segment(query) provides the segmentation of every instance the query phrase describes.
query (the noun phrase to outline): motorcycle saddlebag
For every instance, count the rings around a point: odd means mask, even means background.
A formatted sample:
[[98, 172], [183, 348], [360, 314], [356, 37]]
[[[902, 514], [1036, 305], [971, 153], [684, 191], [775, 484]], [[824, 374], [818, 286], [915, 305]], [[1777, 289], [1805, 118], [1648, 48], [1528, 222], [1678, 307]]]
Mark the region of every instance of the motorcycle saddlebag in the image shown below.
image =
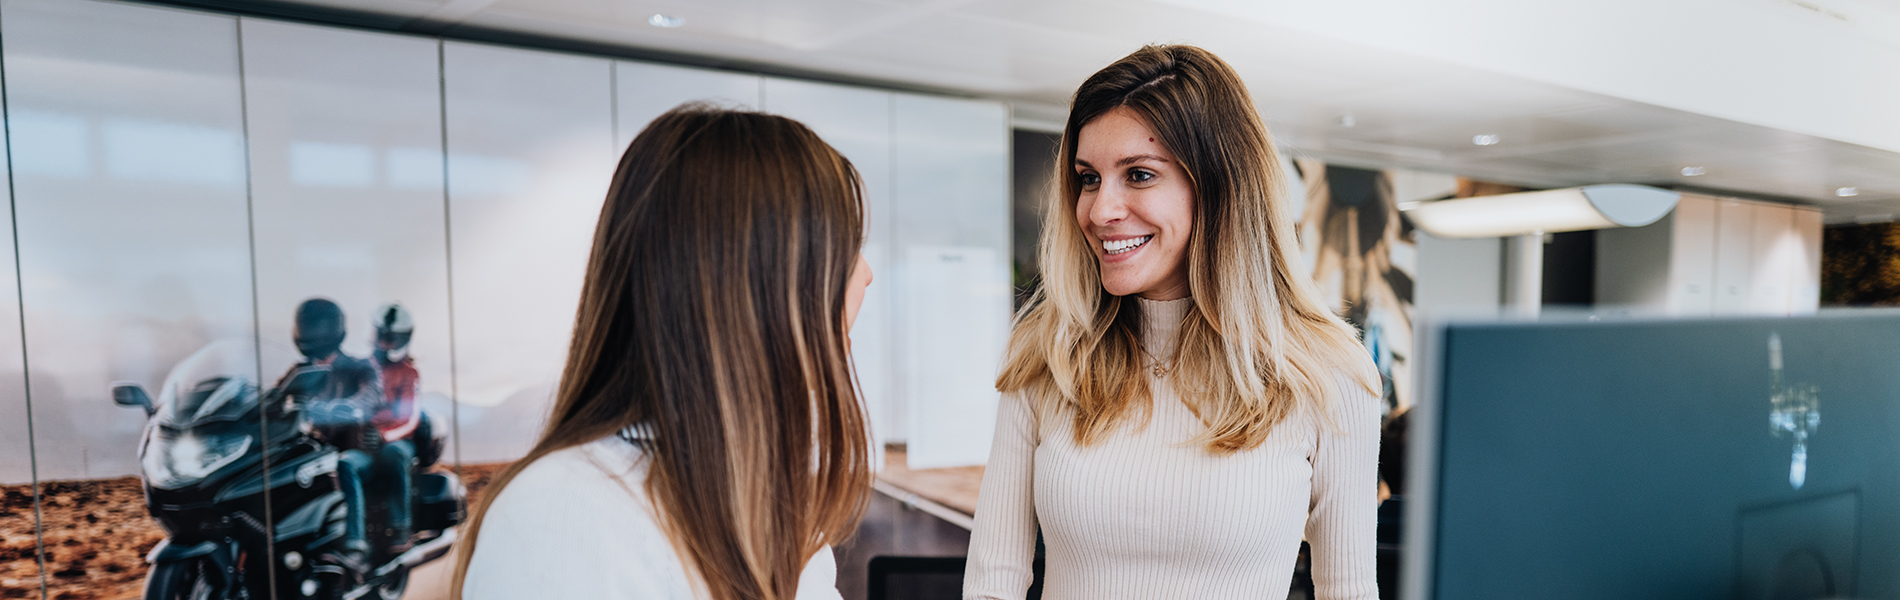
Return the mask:
[[417, 468], [425, 468], [435, 465], [438, 461], [444, 449], [444, 438], [435, 431], [434, 420], [427, 411], [421, 411], [416, 429], [412, 433], [410, 439], [414, 448]]
[[417, 501], [415, 516], [415, 529], [419, 531], [444, 530], [461, 523], [465, 518], [465, 489], [456, 475], [448, 472], [419, 473], [414, 482]]

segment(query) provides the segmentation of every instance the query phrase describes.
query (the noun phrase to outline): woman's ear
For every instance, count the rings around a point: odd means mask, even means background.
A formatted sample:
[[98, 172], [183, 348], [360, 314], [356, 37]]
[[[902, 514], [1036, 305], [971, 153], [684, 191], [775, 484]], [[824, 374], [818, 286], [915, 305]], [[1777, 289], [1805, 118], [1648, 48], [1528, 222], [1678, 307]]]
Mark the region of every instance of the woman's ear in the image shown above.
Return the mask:
[[859, 253], [852, 272], [847, 282], [843, 320], [846, 336], [847, 344], [849, 344], [849, 333], [854, 324], [865, 295], [868, 285], [873, 281], [873, 274], [867, 260]]

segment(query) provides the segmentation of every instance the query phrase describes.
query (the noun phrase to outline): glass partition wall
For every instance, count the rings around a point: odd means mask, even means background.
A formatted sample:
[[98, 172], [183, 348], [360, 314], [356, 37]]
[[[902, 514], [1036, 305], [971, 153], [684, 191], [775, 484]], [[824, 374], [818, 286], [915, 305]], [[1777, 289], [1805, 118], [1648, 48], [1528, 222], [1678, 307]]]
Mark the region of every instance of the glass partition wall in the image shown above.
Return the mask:
[[504, 463], [525, 454], [534, 441], [562, 369], [594, 225], [615, 165], [611, 60], [450, 42], [445, 45], [443, 74], [449, 159], [450, 223], [456, 317], [457, 394], [461, 405], [461, 463]]
[[[93, 0], [0, 0], [0, 59], [12, 222], [0, 228], [0, 529], [0, 597], [120, 598], [138, 596], [148, 568], [144, 558], [167, 534], [150, 516], [143, 495], [157, 474], [176, 479], [192, 469], [215, 473], [248, 432], [200, 448], [190, 469], [140, 451], [168, 412], [148, 413], [125, 391], [135, 384], [156, 404], [217, 395], [194, 375], [216, 362], [221, 382], [266, 391], [303, 358], [292, 335], [300, 305], [328, 301], [342, 312], [341, 357], [376, 360], [375, 333], [400, 305], [416, 380], [414, 400], [446, 440], [439, 468], [458, 470], [474, 494], [493, 470], [523, 455], [538, 433], [563, 363], [592, 229], [620, 151], [652, 118], [685, 101], [761, 110], [801, 119], [853, 161], [867, 184], [867, 256], [877, 275], [853, 332], [853, 357], [877, 439], [908, 444], [913, 467], [982, 463], [997, 399], [991, 383], [1009, 324], [1007, 108], [1000, 104], [690, 68]], [[439, 568], [413, 580], [408, 597], [434, 597], [445, 574]], [[258, 508], [256, 528], [293, 527], [283, 510]], [[297, 581], [284, 581], [277, 596], [295, 595]], [[296, 468], [297, 457], [262, 456]]]
[[[235, 344], [254, 353], [256, 338], [238, 22], [234, 17], [131, 5], [43, 0], [9, 0], [0, 4], [10, 156], [13, 160], [13, 230], [18, 232], [18, 283], [38, 495], [45, 594], [50, 597], [119, 597], [140, 592], [143, 557], [164, 535], [146, 518], [139, 475], [145, 412], [115, 405], [109, 392], [114, 381], [139, 382], [158, 398], [170, 370], [204, 347]], [[255, 367], [232, 373], [258, 380]]]

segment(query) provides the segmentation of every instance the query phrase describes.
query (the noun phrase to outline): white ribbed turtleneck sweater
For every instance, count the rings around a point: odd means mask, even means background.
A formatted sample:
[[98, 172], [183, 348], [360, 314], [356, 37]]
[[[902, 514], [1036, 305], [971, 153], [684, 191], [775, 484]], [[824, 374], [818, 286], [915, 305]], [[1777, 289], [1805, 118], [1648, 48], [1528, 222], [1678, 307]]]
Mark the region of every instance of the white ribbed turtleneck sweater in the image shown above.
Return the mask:
[[[1081, 448], [1074, 443], [1072, 419], [1067, 411], [1039, 427], [1028, 398], [1008, 393], [1001, 403], [993, 446], [983, 481], [963, 590], [964, 599], [1020, 600], [1031, 582], [1034, 547], [1039, 526], [1046, 544], [1045, 599], [1254, 598], [1284, 600], [1302, 536], [1311, 543], [1317, 597], [1324, 600], [1371, 600], [1377, 597], [1375, 570], [1379, 402], [1355, 385], [1336, 407], [1338, 430], [1327, 430], [1311, 415], [1298, 410], [1274, 428], [1260, 447], [1226, 456], [1212, 455], [1200, 445], [1184, 443], [1207, 429], [1174, 392], [1166, 378], [1148, 368], [1154, 407], [1146, 427], [1134, 423], [1092, 445]], [[1140, 301], [1143, 348], [1164, 363], [1172, 358], [1177, 329], [1192, 300]]]

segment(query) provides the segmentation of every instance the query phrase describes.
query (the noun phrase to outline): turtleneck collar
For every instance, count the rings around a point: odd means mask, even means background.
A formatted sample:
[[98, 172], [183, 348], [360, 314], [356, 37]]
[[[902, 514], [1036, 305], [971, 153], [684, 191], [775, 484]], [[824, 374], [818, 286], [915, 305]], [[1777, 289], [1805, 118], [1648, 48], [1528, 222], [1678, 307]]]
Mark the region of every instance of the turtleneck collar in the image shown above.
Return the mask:
[[1141, 312], [1141, 330], [1140, 340], [1142, 347], [1156, 359], [1165, 361], [1172, 357], [1179, 327], [1192, 305], [1192, 300], [1189, 296], [1174, 300], [1160, 301], [1150, 300], [1136, 296], [1135, 299]]

